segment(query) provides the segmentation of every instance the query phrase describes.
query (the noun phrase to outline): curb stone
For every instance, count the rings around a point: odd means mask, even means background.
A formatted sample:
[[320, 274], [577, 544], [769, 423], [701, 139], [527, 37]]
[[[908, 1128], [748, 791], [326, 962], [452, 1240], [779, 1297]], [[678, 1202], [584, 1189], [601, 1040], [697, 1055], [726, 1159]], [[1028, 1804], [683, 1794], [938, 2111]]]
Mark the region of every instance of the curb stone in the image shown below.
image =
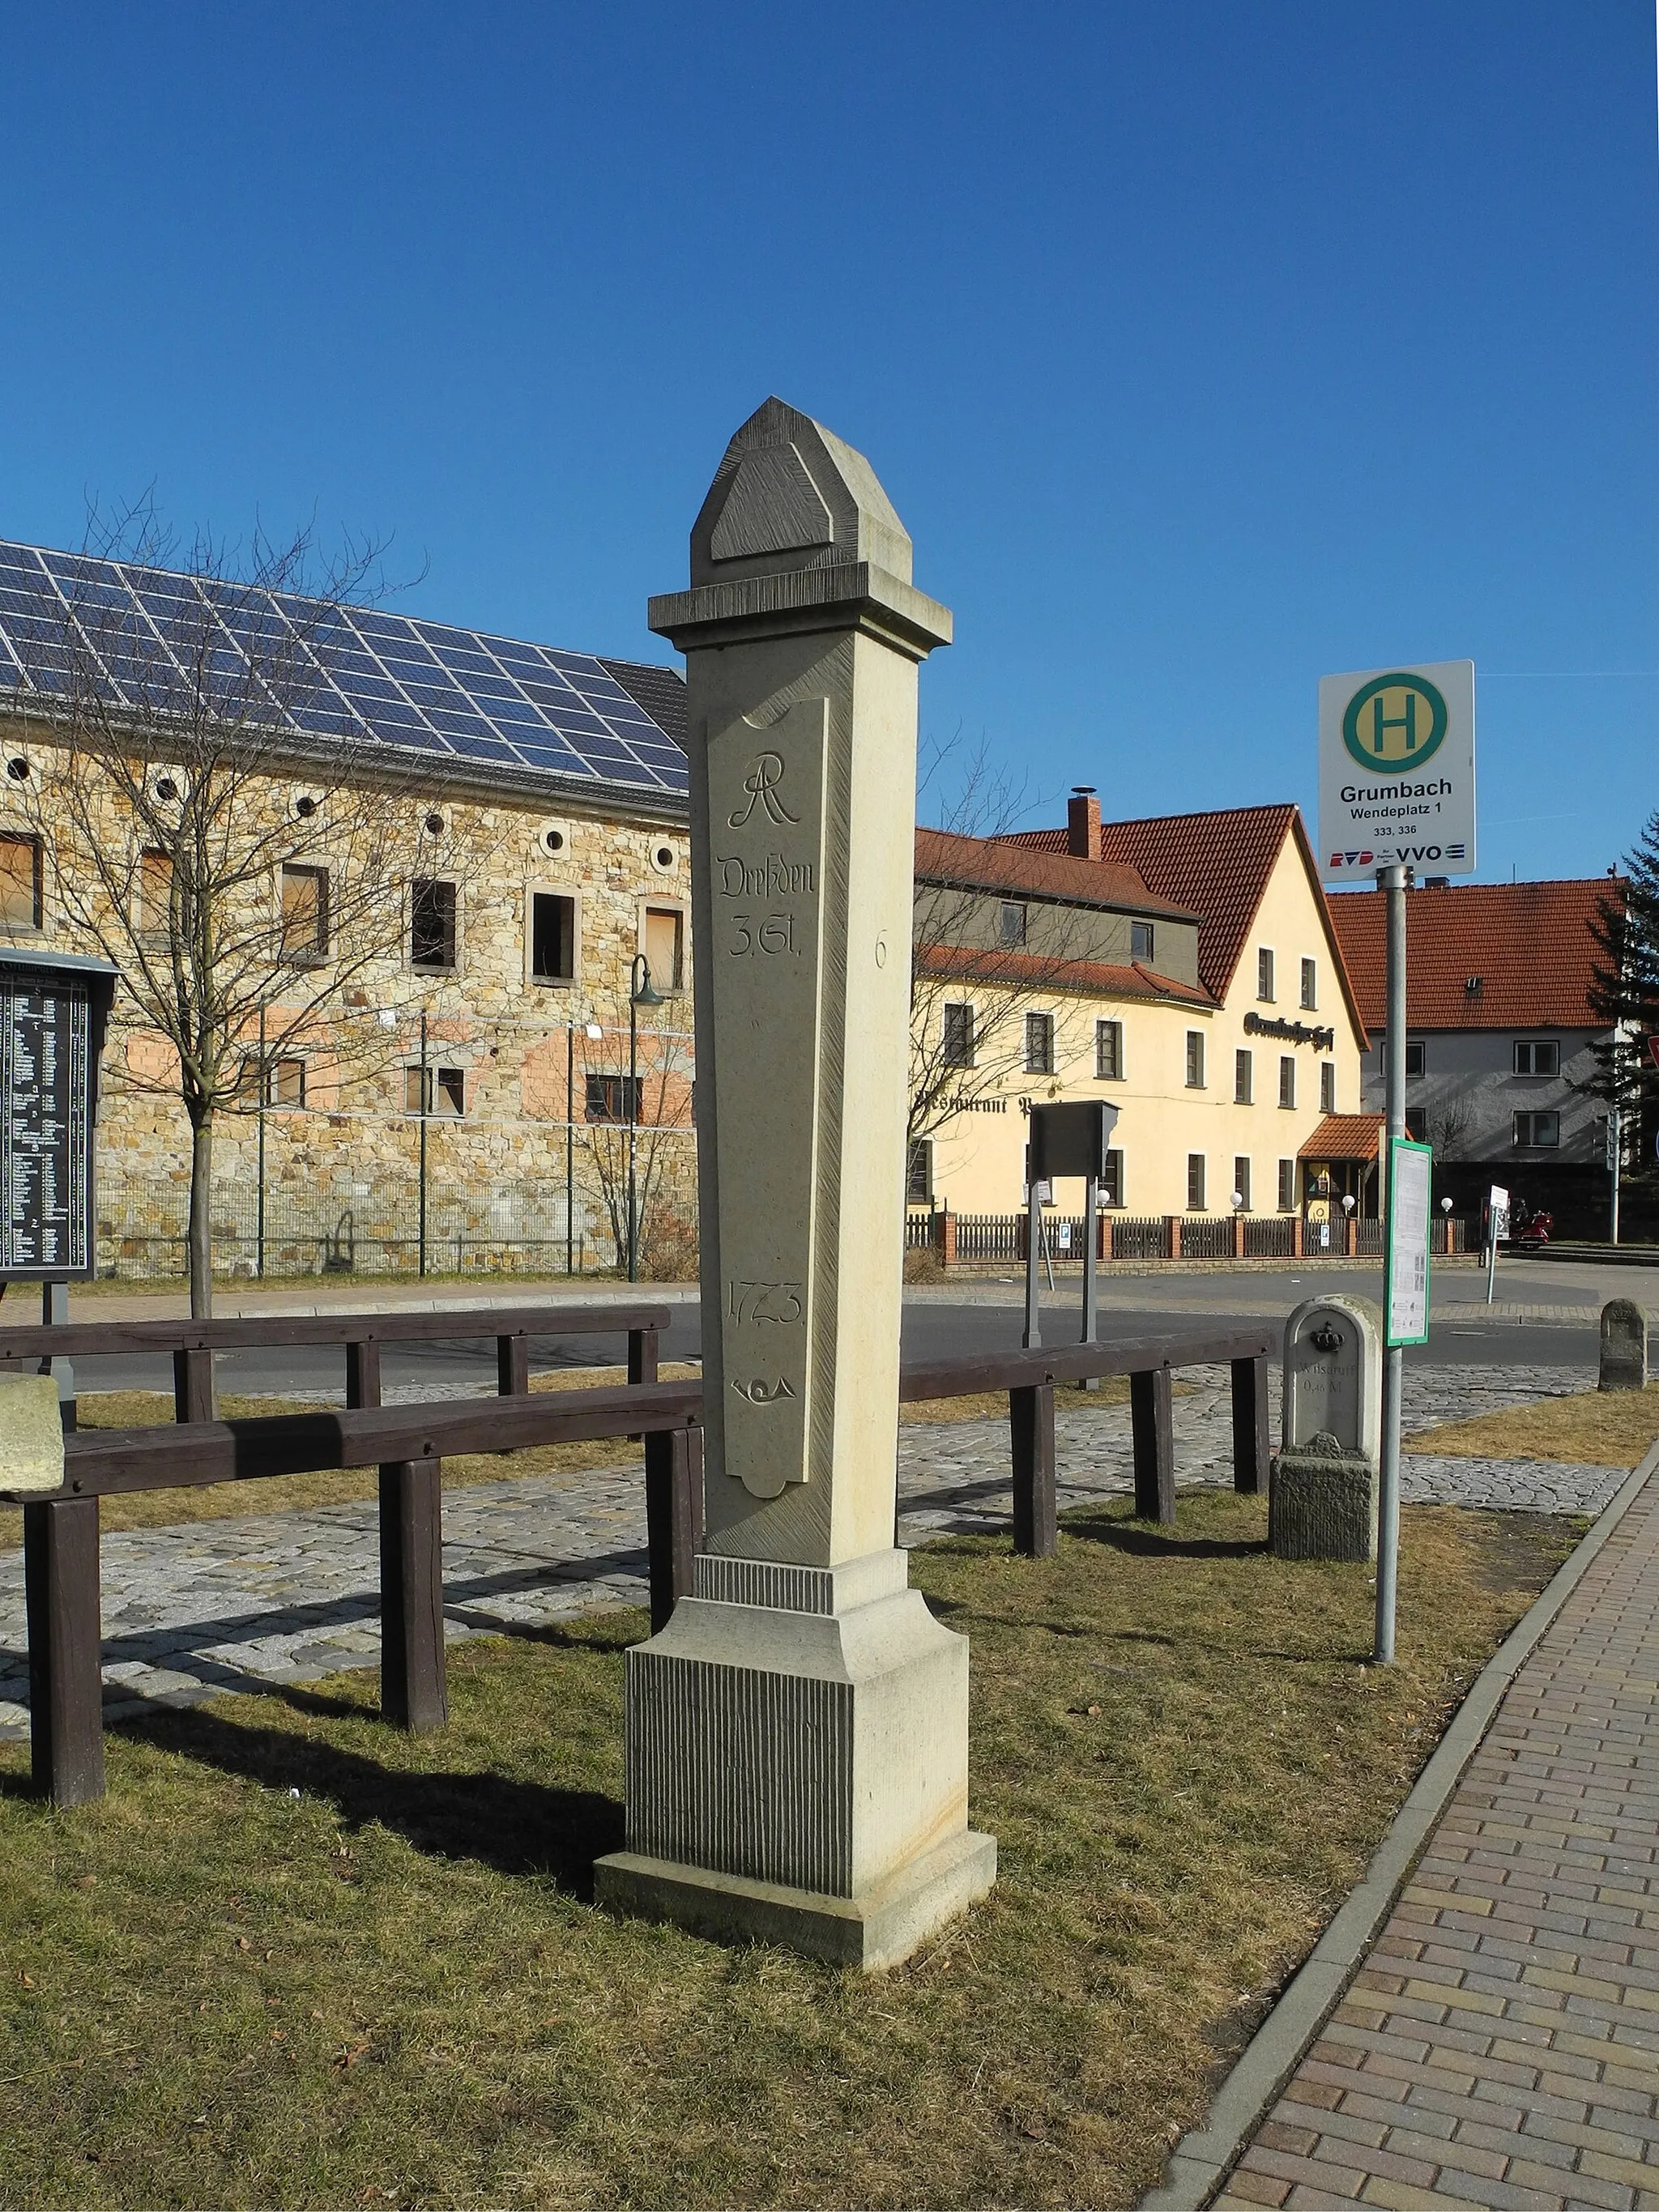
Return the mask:
[[1362, 1877], [1220, 2085], [1202, 2125], [1185, 2134], [1170, 2154], [1163, 2181], [1139, 2198], [1136, 2212], [1200, 2212], [1212, 2201], [1344, 1994], [1392, 1911], [1401, 1892], [1516, 1677], [1659, 1465], [1659, 1443], [1656, 1443], [1478, 1677], [1387, 1832]]

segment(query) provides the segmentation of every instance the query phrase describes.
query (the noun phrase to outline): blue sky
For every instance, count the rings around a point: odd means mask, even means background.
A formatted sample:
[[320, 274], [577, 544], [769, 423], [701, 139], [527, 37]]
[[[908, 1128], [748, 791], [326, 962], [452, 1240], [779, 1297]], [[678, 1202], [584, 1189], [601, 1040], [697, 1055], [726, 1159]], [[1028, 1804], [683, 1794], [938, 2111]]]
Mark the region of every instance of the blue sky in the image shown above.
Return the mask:
[[686, 530], [732, 428], [775, 390], [867, 452], [916, 540], [916, 580], [955, 608], [959, 643], [923, 672], [926, 726], [988, 747], [1054, 803], [1073, 781], [1096, 783], [1109, 813], [1315, 797], [1316, 682], [1322, 672], [1471, 655], [1478, 665], [1484, 878], [1600, 872], [1659, 804], [1658, 327], [1654, 16], [1644, 0], [1098, 0], [1091, 6], [545, 6], [0, 8], [7, 97], [6, 332], [0, 355], [0, 536], [78, 544], [88, 497], [117, 503], [149, 488], [182, 533], [317, 526], [387, 539], [398, 607], [591, 650], [666, 659], [643, 626], [646, 595], [684, 581]]

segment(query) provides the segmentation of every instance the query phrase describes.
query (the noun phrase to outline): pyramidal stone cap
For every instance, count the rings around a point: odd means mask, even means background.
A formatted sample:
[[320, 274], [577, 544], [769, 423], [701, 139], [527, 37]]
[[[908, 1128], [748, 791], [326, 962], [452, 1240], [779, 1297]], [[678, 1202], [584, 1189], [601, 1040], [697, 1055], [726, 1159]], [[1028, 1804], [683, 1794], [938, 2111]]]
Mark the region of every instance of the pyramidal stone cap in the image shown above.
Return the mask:
[[816, 421], [774, 396], [733, 434], [691, 531], [689, 591], [652, 598], [649, 626], [684, 651], [781, 632], [863, 627], [918, 659], [952, 637], [951, 612], [913, 586], [911, 540], [866, 459]]

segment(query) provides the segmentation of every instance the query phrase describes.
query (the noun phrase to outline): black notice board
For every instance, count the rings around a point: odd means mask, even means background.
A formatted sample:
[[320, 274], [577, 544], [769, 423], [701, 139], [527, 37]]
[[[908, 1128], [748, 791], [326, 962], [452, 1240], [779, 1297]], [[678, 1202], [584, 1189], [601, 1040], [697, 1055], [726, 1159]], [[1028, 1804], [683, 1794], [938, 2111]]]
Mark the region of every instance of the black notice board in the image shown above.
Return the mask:
[[0, 1279], [64, 1279], [90, 1276], [94, 1269], [94, 1146], [99, 1055], [114, 979], [113, 971], [91, 962], [50, 962], [0, 949]]

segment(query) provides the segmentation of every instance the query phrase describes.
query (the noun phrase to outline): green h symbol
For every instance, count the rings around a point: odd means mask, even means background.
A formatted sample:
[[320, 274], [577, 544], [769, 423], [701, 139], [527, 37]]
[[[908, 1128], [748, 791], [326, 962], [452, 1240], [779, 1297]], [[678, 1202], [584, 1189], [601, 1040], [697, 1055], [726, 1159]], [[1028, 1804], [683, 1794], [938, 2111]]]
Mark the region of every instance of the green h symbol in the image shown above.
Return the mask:
[[1414, 750], [1418, 741], [1416, 728], [1416, 712], [1418, 696], [1415, 690], [1408, 688], [1406, 691], [1404, 713], [1396, 718], [1385, 715], [1383, 694], [1379, 692], [1371, 702], [1373, 709], [1373, 750], [1379, 757], [1383, 754], [1386, 730], [1400, 726], [1406, 733], [1406, 750], [1408, 754]]

